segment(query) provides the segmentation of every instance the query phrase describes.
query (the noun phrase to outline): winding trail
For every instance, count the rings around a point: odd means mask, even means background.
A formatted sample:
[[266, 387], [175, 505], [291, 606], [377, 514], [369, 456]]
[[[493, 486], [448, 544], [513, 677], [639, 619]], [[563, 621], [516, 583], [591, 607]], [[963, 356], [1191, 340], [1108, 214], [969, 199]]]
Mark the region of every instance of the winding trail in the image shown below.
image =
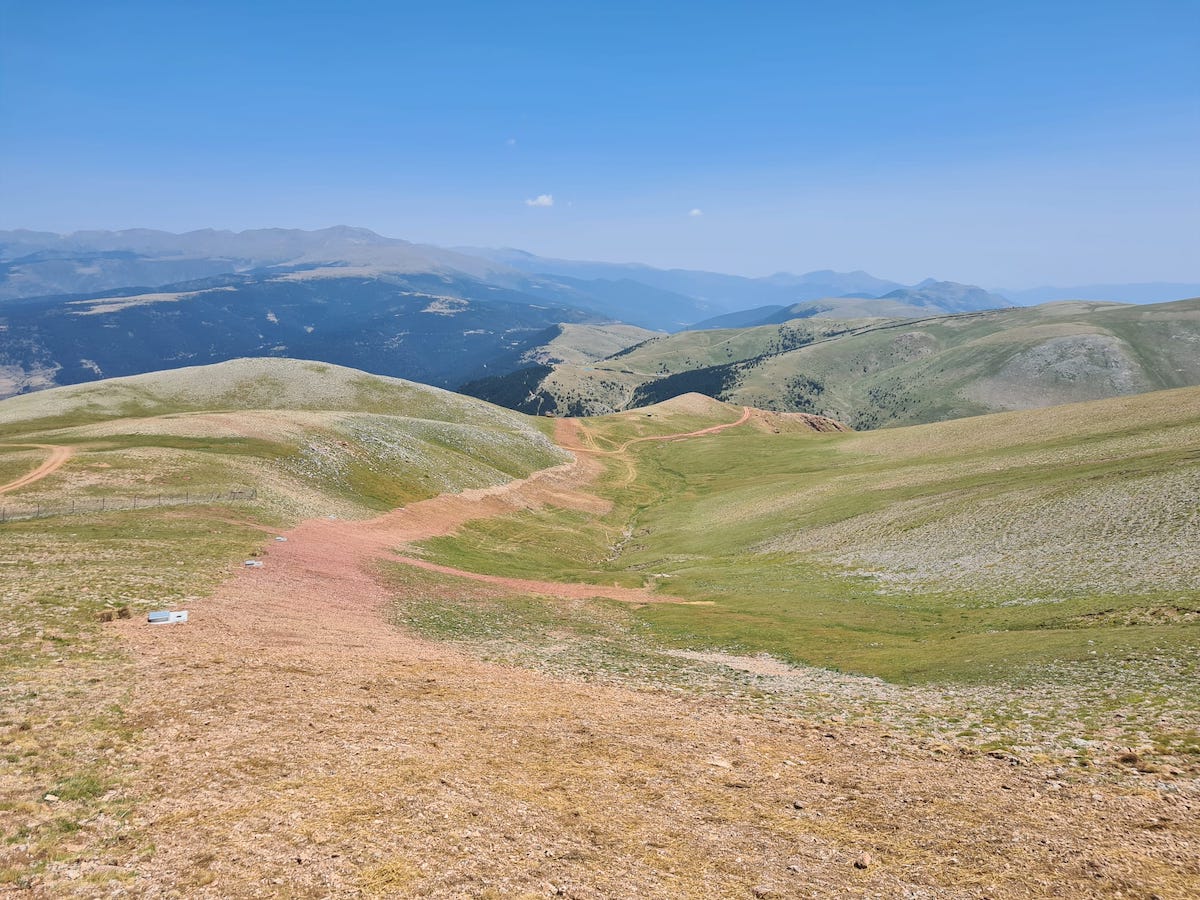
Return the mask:
[[[581, 452], [599, 455], [624, 455], [632, 445], [647, 442], [662, 442], [715, 434], [725, 430], [739, 426], [749, 421], [753, 411], [751, 407], [742, 407], [742, 413], [738, 420], [688, 432], [634, 438], [626, 441], [614, 449], [607, 450], [573, 443], [569, 444], [563, 443], [563, 434], [556, 435], [562, 445], [573, 452]], [[561, 420], [571, 423], [578, 429], [578, 421], [574, 419]]]
[[41, 444], [4, 444], [8, 447], [25, 447], [49, 450], [50, 454], [46, 460], [32, 471], [6, 484], [0, 486], [0, 494], [7, 493], [30, 485], [46, 477], [61, 468], [74, 454], [74, 448], [69, 446]]
[[[405, 533], [405, 543], [451, 533], [470, 520], [511, 512], [513, 508], [496, 507], [496, 503], [534, 506], [553, 505], [606, 511], [608, 502], [580, 490], [598, 474], [598, 465], [575, 456], [575, 462], [536, 473], [530, 477], [485, 490], [442, 495], [387, 514], [375, 522], [392, 534]], [[502, 587], [514, 591], [570, 599], [600, 597], [633, 603], [695, 603], [647, 589], [580, 583], [563, 583], [484, 574], [434, 563], [414, 557], [399, 554], [388, 557], [394, 562]], [[692, 431], [629, 439], [612, 451], [583, 446], [579, 440], [580, 426], [576, 419], [560, 419], [556, 432], [557, 442], [570, 452], [623, 457], [633, 445], [644, 442], [665, 441], [710, 435], [744, 424], [751, 417], [752, 409], [744, 406], [742, 416], [736, 421]]]
[[[596, 456], [622, 453], [636, 442], [711, 434], [747, 421], [682, 434], [630, 440], [617, 451], [575, 451], [572, 461], [498, 487], [444, 494], [367, 521], [307, 520], [270, 545], [263, 568], [239, 568], [210, 598], [194, 602], [188, 625], [152, 627], [128, 619], [111, 624], [133, 650], [125, 718], [137, 728], [135, 808], [127, 854], [152, 842], [153, 860], [128, 864], [120, 886], [134, 896], [219, 898], [404, 896], [536, 896], [686, 898], [773, 896], [906, 897], [966, 900], [1109, 894], [1195, 896], [1200, 823], [1158, 793], [1069, 784], [1047, 769], [915, 747], [909, 737], [773, 709], [752, 713], [720, 696], [582, 680], [486, 661], [388, 624], [390, 606], [406, 591], [432, 599], [525, 584], [408, 559], [410, 565], [488, 582], [477, 586], [387, 585], [378, 572], [404, 544], [454, 531], [469, 521], [550, 505], [603, 514], [610, 505], [585, 489], [605, 468]], [[48, 886], [42, 896], [96, 896], [95, 885], [75, 870]], [[600, 595], [598, 586], [539, 584], [538, 594], [565, 587]]]

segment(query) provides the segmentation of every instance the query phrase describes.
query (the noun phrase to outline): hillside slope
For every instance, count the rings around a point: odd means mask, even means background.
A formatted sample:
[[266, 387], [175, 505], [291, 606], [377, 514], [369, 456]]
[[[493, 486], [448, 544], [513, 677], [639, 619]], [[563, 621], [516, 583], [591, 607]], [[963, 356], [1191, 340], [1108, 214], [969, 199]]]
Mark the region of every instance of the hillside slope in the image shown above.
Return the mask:
[[[1145, 306], [1076, 302], [897, 321], [804, 319], [773, 326], [682, 333], [650, 340], [585, 368], [560, 365], [529, 380], [523, 409], [566, 408], [579, 413], [600, 414], [691, 391], [761, 408], [823, 414], [860, 428], [933, 421], [983, 413], [1134, 394], [1200, 383], [1200, 299]], [[468, 385], [469, 393], [489, 399], [492, 384]]]
[[6, 498], [9, 516], [36, 504], [55, 509], [72, 500], [83, 506], [109, 496], [124, 503], [254, 487], [267, 508], [288, 517], [321, 511], [358, 516], [450, 490], [495, 485], [565, 459], [528, 417], [444, 390], [318, 362], [286, 359], [242, 359], [209, 366], [185, 368], [38, 392], [0, 402], [0, 463], [17, 470], [45, 451], [30, 449], [32, 444], [74, 446], [71, 463], [47, 479]]
[[[1198, 388], [857, 435], [813, 417], [749, 410], [693, 394], [593, 421], [535, 420], [431, 388], [304, 361], [238, 360], [227, 364], [49, 391], [0, 403], [0, 484], [42, 471], [0, 502], [42, 502], [42, 518], [0, 517], [5, 550], [0, 664], [5, 760], [0, 800], [15, 839], [0, 843], [0, 890], [44, 895], [331, 896], [908, 896], [1194, 896], [1200, 881], [1196, 775], [1200, 772], [1195, 485], [1200, 431]], [[187, 625], [150, 627], [144, 615], [154, 609], [189, 609]], [[258, 489], [254, 498], [211, 495], [231, 482]], [[551, 426], [573, 460], [545, 440]]]
[[1194, 500], [1200, 490], [1200, 387], [870, 432], [843, 433], [785, 426], [766, 413], [711, 438], [656, 444], [631, 441], [661, 429], [657, 409], [699, 428], [704, 421], [731, 421], [736, 408], [693, 398], [580, 422], [574, 447], [613, 463], [604, 492], [614, 509], [597, 521], [548, 512], [515, 514], [508, 522], [488, 522], [426, 545], [443, 563], [519, 576], [628, 584], [655, 583], [664, 592], [696, 604], [648, 607], [636, 617], [653, 634], [682, 648], [772, 654], [798, 662], [901, 681], [955, 680], [1037, 685], [1055, 679], [1085, 685], [1084, 670], [1136, 697], [1144, 685], [1123, 678], [1123, 667], [1155, 669], [1155, 684], [1182, 688], [1191, 665], [1175, 668], [1200, 641], [1200, 561], [1191, 550], [1200, 540]]

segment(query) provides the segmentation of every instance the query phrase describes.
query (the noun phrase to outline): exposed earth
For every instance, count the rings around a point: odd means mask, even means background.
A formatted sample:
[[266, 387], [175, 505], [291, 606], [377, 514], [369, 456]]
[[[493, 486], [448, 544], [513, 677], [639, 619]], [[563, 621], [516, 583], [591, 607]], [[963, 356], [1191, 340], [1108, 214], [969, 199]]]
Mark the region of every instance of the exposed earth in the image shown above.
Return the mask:
[[[137, 746], [138, 802], [128, 820], [103, 823], [118, 849], [122, 832], [145, 833], [154, 843], [153, 861], [101, 858], [51, 865], [34, 896], [317, 897], [333, 896], [802, 897], [1190, 897], [1200, 889], [1200, 829], [1195, 796], [1185, 790], [1112, 783], [947, 746], [928, 746], [878, 727], [833, 725], [779, 712], [759, 713], [717, 696], [573, 680], [486, 662], [399, 630], [387, 622], [392, 595], [380, 568], [408, 543], [452, 531], [469, 520], [547, 504], [594, 510], [605, 502], [587, 492], [600, 464], [592, 453], [576, 452], [574, 461], [501, 486], [442, 496], [366, 521], [312, 519], [264, 544], [262, 568], [240, 568], [210, 599], [194, 603], [187, 626], [158, 628], [127, 620], [110, 625], [132, 651], [133, 718], [144, 730]], [[550, 603], [609, 592], [590, 585], [539, 585], [492, 579], [446, 581], [454, 591], [537, 591]], [[583, 449], [570, 423], [563, 423], [563, 443]], [[627, 590], [625, 600], [668, 599]]]
[[30, 485], [46, 477], [59, 469], [69, 460], [73, 453], [72, 447], [35, 444], [18, 446], [26, 446], [36, 449], [50, 450], [50, 454], [44, 462], [28, 473], [0, 486], [0, 494], [11, 492]]

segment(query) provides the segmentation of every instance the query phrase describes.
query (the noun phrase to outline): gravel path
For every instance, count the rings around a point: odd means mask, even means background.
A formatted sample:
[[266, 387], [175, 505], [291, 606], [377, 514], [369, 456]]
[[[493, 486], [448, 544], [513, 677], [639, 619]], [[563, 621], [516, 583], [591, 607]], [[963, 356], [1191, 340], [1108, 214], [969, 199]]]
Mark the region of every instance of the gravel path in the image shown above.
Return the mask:
[[61, 468], [74, 454], [74, 448], [67, 446], [39, 444], [7, 444], [3, 446], [18, 446], [49, 450], [51, 455], [35, 469], [23, 476], [0, 486], [0, 494], [7, 493], [27, 486], [37, 482]]

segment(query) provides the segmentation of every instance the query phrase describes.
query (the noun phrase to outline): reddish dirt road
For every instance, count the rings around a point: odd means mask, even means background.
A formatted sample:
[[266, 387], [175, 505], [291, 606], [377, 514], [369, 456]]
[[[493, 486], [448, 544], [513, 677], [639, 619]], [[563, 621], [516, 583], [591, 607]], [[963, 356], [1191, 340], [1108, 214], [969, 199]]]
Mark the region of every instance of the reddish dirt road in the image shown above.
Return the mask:
[[17, 447], [28, 447], [49, 450], [51, 455], [35, 469], [23, 476], [0, 486], [0, 494], [11, 492], [30, 485], [46, 477], [61, 468], [74, 454], [74, 448], [67, 446], [40, 444], [12, 444], [4, 446]]
[[[979, 898], [1063, 896], [1186, 897], [1196, 886], [1200, 823], [1160, 792], [1071, 783], [1051, 770], [920, 748], [905, 736], [802, 719], [784, 709], [753, 712], [722, 697], [580, 682], [476, 659], [387, 624], [397, 592], [376, 575], [378, 565], [407, 542], [451, 532], [470, 520], [550, 504], [602, 513], [608, 504], [585, 491], [602, 462], [582, 452], [573, 461], [501, 487], [436, 497], [369, 521], [307, 520], [269, 548], [263, 569], [239, 569], [210, 599], [196, 602], [184, 627], [115, 622], [136, 656], [128, 718], [141, 729], [134, 827], [156, 848], [121, 884], [129, 895], [152, 897], [562, 896], [580, 898], [844, 897]], [[87, 868], [77, 867], [44, 894], [91, 896]], [[492, 592], [513, 586], [501, 580], [445, 590]]]

